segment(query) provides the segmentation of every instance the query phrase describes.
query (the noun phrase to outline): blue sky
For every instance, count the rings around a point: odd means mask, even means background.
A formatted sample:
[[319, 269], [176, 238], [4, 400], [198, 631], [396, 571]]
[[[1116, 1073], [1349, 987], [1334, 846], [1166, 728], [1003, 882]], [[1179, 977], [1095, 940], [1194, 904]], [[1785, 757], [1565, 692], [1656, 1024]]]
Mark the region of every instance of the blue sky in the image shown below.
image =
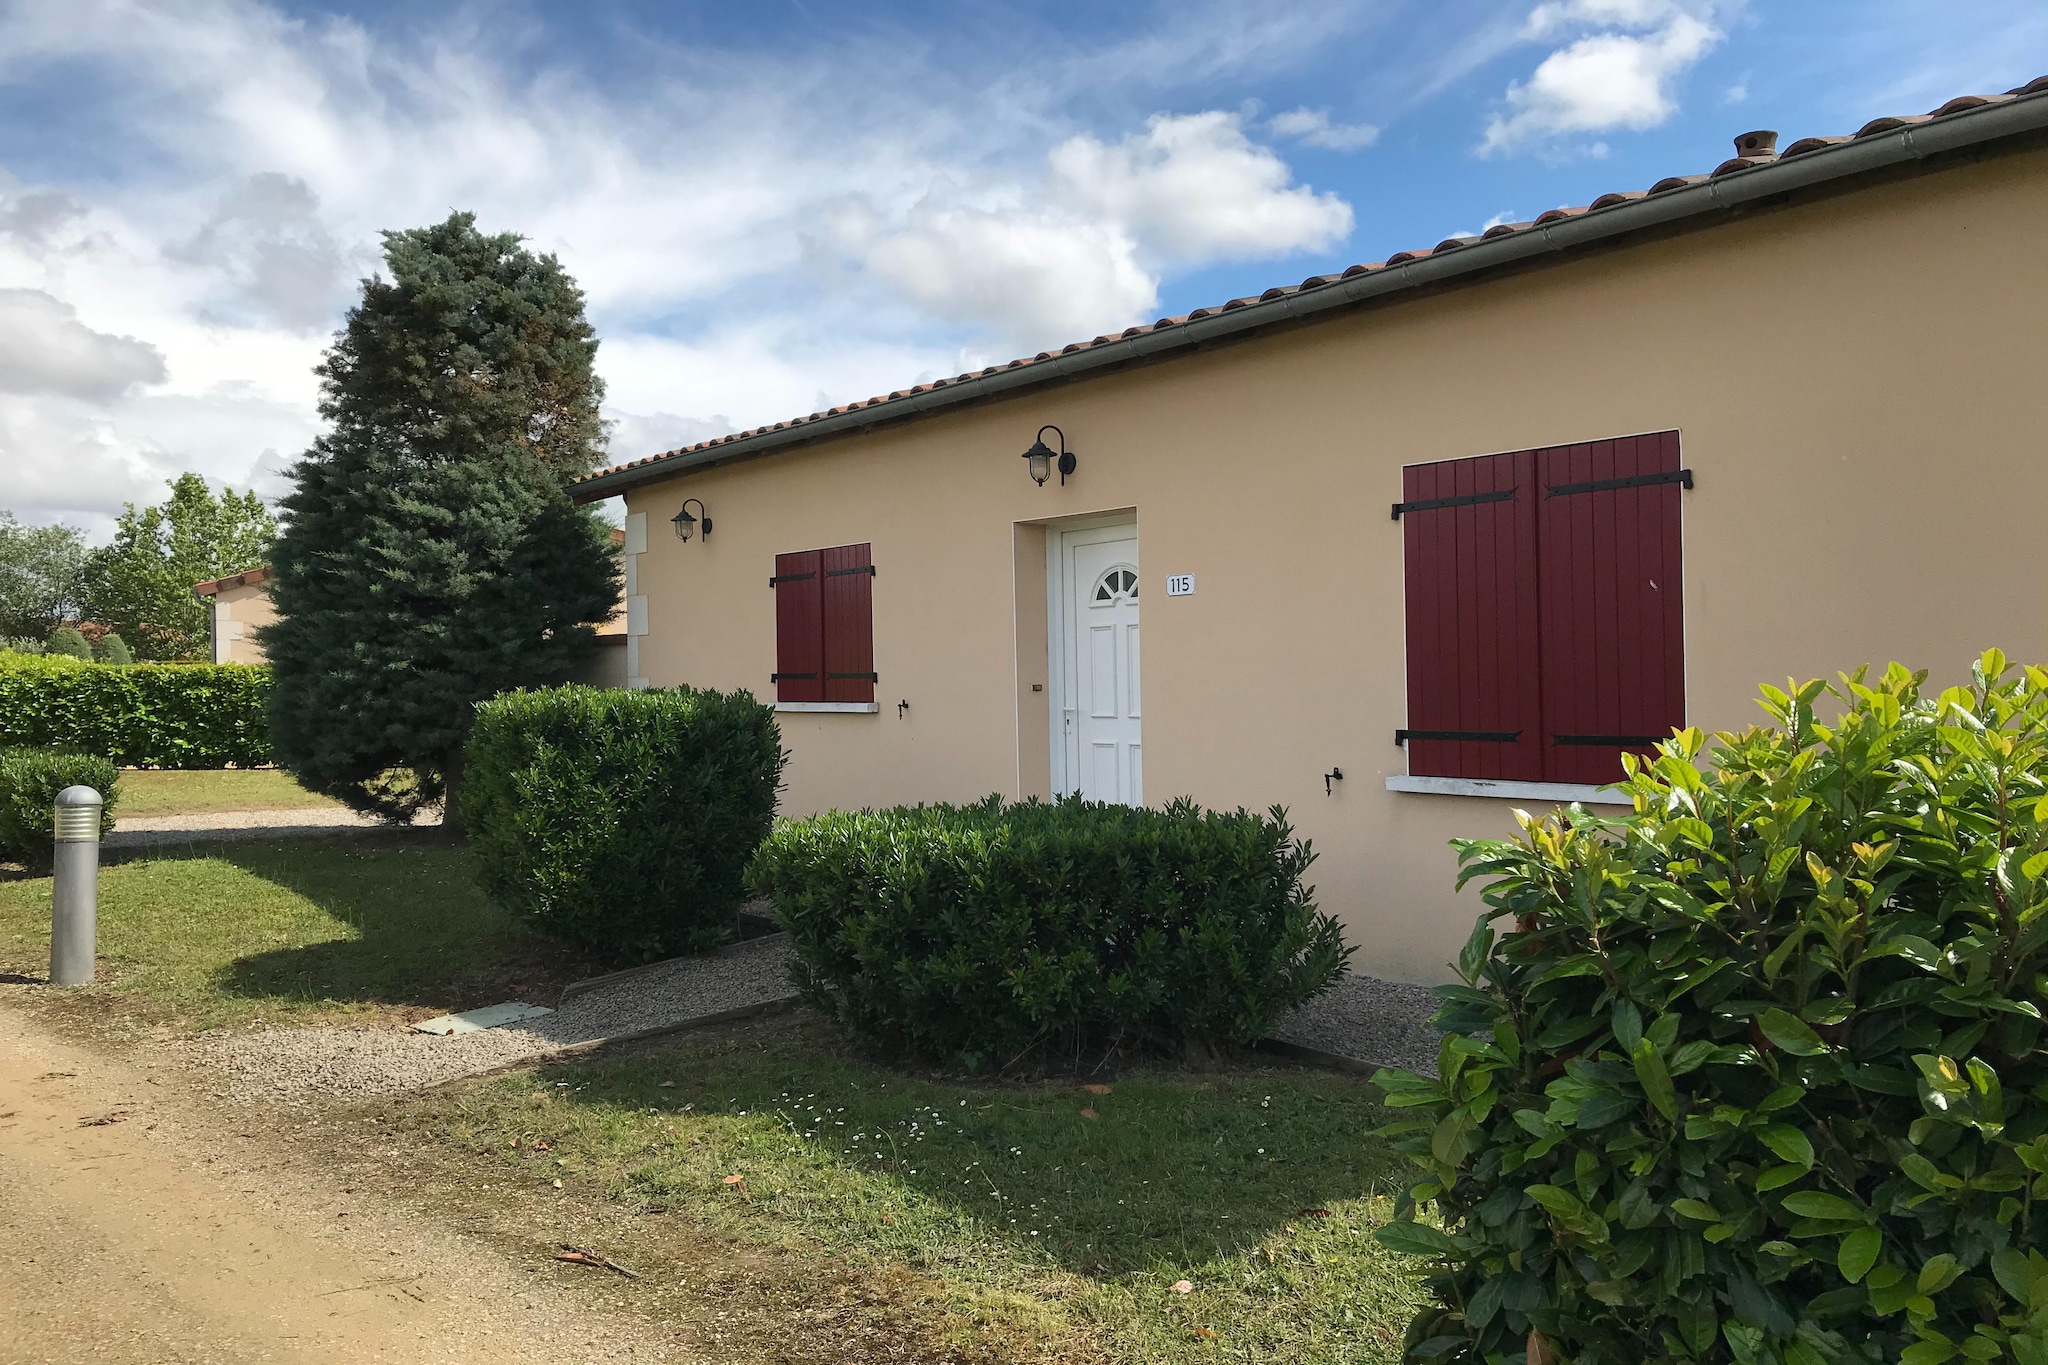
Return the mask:
[[1740, 131], [1825, 134], [2048, 74], [2048, 6], [2037, 0], [1840, 3], [1781, 0], [1356, 0], [1094, 4], [898, 3], [268, 4], [247, 0], [0, 0], [0, 508], [104, 533], [123, 500], [149, 500], [181, 469], [273, 494], [318, 427], [311, 367], [376, 256], [377, 232], [468, 208], [560, 255], [589, 291], [620, 459], [949, 374], [1624, 189], [1715, 166]]

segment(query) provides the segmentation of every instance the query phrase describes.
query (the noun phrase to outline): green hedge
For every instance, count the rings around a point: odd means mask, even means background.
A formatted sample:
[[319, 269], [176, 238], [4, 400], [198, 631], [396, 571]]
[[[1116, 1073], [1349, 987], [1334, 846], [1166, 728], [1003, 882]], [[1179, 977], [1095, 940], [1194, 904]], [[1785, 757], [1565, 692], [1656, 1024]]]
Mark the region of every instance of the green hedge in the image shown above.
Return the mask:
[[2048, 1058], [2041, 1046], [2048, 949], [2048, 671], [2012, 671], [1995, 651], [1978, 662], [1975, 683], [1928, 700], [1906, 670], [1764, 691], [1776, 726], [1720, 736], [1708, 767], [1697, 730], [1672, 739], [1626, 783], [1636, 814], [1612, 821], [1575, 809], [1525, 824], [1520, 840], [1462, 842], [1463, 880], [1483, 879], [1489, 906], [1459, 964], [1466, 984], [1447, 988], [1438, 1078], [1381, 1072], [1390, 1103], [1410, 1113], [1403, 1144], [1429, 1174], [1407, 1199], [1442, 1222], [1393, 1222], [1380, 1240], [1431, 1258], [1436, 1305], [1414, 1322], [1406, 1348], [1410, 1361], [1845, 1365], [1849, 1362], [2048, 1361], [2048, 1207]]
[[121, 766], [175, 768], [249, 767], [269, 763], [271, 754], [265, 706], [271, 682], [268, 668], [242, 665], [170, 664], [97, 665], [61, 656], [0, 652], [0, 745], [58, 749], [101, 755]]
[[46, 871], [51, 864], [54, 845], [54, 802], [57, 794], [70, 785], [86, 785], [97, 789], [104, 799], [102, 834], [112, 832], [118, 798], [118, 769], [104, 757], [18, 748], [0, 750], [0, 856], [25, 864], [33, 871]]
[[1162, 811], [1067, 800], [1006, 805], [992, 796], [980, 804], [829, 814], [782, 824], [764, 844], [750, 872], [750, 884], [772, 898], [794, 946], [793, 974], [804, 996], [856, 1036], [902, 1046], [974, 1070], [1005, 1066], [1034, 1052], [1078, 1050], [1121, 1035], [1160, 1043], [1196, 1039], [1250, 1042], [1338, 977], [1348, 954], [1335, 921], [1316, 911], [1300, 878], [1314, 857], [1276, 810], [1270, 815], [1206, 813], [1183, 800]]
[[549, 932], [631, 961], [714, 947], [729, 937], [736, 923], [746, 862], [771, 828], [784, 759], [773, 711], [744, 692], [676, 690], [621, 691], [568, 686], [503, 694], [478, 705], [466, 752], [466, 772], [459, 799], [483, 886], [498, 902]]

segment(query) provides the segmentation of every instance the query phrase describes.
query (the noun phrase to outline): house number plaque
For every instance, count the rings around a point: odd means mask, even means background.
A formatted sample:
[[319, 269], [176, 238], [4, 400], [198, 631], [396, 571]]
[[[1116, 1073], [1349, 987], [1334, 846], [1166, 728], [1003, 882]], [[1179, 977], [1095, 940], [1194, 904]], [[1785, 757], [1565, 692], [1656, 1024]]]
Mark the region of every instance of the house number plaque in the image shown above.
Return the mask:
[[1166, 584], [1166, 593], [1169, 597], [1193, 595], [1195, 591], [1195, 577], [1190, 574], [1167, 575]]

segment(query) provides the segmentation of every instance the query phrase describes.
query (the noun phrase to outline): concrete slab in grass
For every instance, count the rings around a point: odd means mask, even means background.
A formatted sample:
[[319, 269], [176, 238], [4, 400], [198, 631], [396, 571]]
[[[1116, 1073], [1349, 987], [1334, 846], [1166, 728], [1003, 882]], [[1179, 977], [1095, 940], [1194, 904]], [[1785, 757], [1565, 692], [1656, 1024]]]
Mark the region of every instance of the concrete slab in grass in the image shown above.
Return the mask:
[[449, 1036], [480, 1031], [544, 1016], [555, 1013], [551, 1008], [518, 1002], [507, 1002], [456, 1014], [436, 1017], [413, 1025], [415, 1031], [440, 1036]]

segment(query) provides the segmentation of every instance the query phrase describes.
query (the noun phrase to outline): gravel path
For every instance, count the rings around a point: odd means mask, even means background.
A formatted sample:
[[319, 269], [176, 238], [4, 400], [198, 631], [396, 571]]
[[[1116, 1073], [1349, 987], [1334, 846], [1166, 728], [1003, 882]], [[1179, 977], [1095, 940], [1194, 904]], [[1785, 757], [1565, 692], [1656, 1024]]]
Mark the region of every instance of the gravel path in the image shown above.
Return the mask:
[[515, 1025], [443, 1037], [397, 1028], [313, 1028], [203, 1034], [185, 1046], [190, 1060], [224, 1078], [223, 1098], [294, 1100], [316, 1095], [357, 1098], [425, 1088], [582, 1044], [675, 1028], [738, 1011], [769, 1006], [795, 998], [786, 976], [787, 936], [777, 934], [747, 941], [706, 955], [659, 964], [656, 968], [568, 996], [554, 1014]]
[[[787, 936], [775, 933], [697, 957], [676, 959], [565, 993], [555, 1013], [522, 1023], [449, 1036], [436, 1036], [405, 1028], [287, 1028], [252, 1032], [216, 1031], [179, 1045], [187, 1060], [221, 1078], [221, 1098], [293, 1101], [315, 1096], [358, 1098], [422, 1089], [589, 1043], [670, 1030], [795, 1000], [787, 978]], [[1439, 1035], [1428, 1021], [1442, 1003], [1427, 987], [1352, 975], [1279, 1025], [1275, 1041], [1372, 1067], [1393, 1066], [1433, 1074]]]
[[1434, 1076], [1440, 1033], [1428, 1022], [1443, 1003], [1428, 987], [1353, 975], [1341, 979], [1336, 986], [1280, 1023], [1272, 1036], [1280, 1042], [1370, 1065], [1402, 1068]]
[[[294, 837], [394, 828], [378, 819], [344, 808], [304, 808], [300, 809], [188, 814], [117, 818], [115, 831], [103, 838], [102, 847], [112, 850], [217, 841], [231, 841], [283, 836]], [[413, 828], [439, 825], [439, 812], [429, 812], [416, 819]]]

